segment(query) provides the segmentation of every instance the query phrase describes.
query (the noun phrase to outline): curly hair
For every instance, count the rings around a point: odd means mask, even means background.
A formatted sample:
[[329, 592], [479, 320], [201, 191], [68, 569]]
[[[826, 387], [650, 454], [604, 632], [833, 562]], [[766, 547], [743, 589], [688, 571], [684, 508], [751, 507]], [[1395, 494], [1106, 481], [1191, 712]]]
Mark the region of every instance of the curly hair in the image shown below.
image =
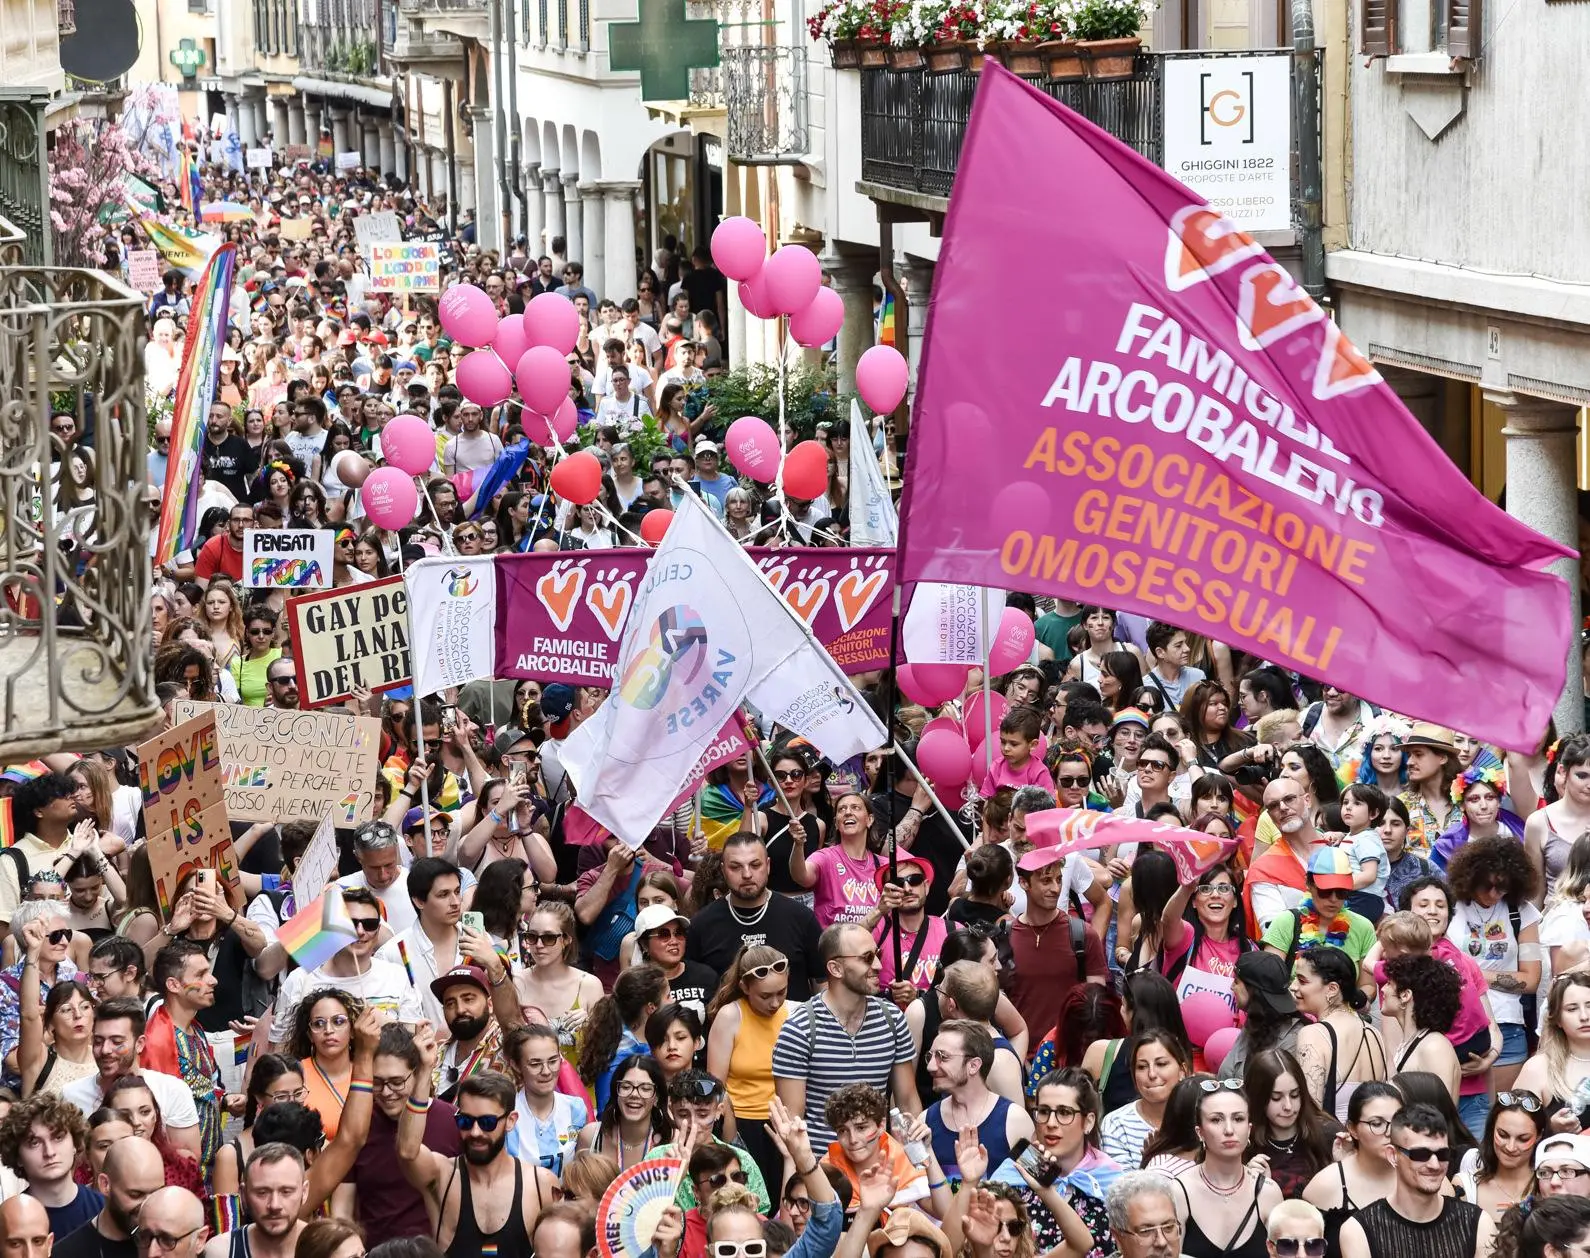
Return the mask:
[[76, 1155], [81, 1156], [86, 1147], [88, 1131], [87, 1123], [81, 1110], [55, 1093], [39, 1093], [13, 1106], [4, 1119], [0, 1121], [0, 1163], [19, 1176], [26, 1175], [21, 1159], [21, 1151], [35, 1124], [40, 1124], [56, 1136], [70, 1135]]
[[1527, 898], [1532, 898], [1538, 885], [1538, 872], [1517, 840], [1506, 834], [1489, 838], [1471, 839], [1454, 853], [1447, 870], [1447, 879], [1454, 897], [1460, 902], [1473, 902], [1478, 891], [1493, 879], [1510, 908], [1516, 908]]
[[350, 1044], [352, 1027], [364, 1010], [364, 1001], [337, 987], [325, 986], [310, 991], [300, 1002], [295, 1012], [292, 1035], [289, 1042], [289, 1053], [302, 1061], [310, 1059], [314, 1054], [314, 1047], [310, 1035], [310, 1024], [313, 1008], [323, 1000], [334, 1000], [342, 1005], [348, 1015]]
[[1414, 1023], [1419, 1029], [1435, 1031], [1444, 1034], [1450, 1030], [1460, 1008], [1463, 980], [1455, 969], [1430, 955], [1415, 955], [1409, 954], [1384, 962], [1387, 979], [1412, 998]]
[[870, 1120], [882, 1126], [887, 1120], [888, 1108], [883, 1094], [870, 1084], [856, 1083], [841, 1087], [829, 1095], [824, 1104], [824, 1120], [831, 1129], [837, 1132], [850, 1122]]

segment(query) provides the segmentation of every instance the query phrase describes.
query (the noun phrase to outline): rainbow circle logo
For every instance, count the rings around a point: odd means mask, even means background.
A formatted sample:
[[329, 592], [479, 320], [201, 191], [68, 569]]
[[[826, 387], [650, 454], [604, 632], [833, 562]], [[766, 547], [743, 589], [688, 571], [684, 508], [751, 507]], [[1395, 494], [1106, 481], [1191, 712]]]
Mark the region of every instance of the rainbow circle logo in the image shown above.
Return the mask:
[[688, 605], [676, 605], [665, 610], [651, 626], [646, 646], [636, 654], [619, 683], [619, 691], [625, 702], [638, 709], [649, 710], [659, 706], [675, 679], [685, 686], [691, 685], [700, 674], [708, 658], [708, 635], [702, 616]]

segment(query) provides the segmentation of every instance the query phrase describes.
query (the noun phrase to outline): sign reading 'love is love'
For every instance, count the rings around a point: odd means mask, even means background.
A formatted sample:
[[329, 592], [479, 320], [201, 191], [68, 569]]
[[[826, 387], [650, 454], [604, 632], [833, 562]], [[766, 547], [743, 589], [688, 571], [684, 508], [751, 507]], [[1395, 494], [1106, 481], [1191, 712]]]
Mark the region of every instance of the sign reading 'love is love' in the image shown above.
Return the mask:
[[[496, 652], [497, 676], [609, 687], [626, 619], [653, 551], [623, 548], [579, 555], [537, 554], [498, 556], [496, 563], [497, 589]], [[750, 549], [753, 560], [845, 672], [851, 675], [887, 666], [889, 619], [893, 588], [893, 552], [880, 549]]]

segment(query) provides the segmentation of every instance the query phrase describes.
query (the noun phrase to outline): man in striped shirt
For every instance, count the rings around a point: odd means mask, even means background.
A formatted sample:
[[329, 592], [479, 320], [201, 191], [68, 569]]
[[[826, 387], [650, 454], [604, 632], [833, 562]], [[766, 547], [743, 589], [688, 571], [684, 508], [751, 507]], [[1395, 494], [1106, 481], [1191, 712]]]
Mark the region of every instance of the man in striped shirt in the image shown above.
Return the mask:
[[920, 1112], [914, 1073], [915, 1050], [902, 1011], [879, 994], [880, 958], [878, 946], [866, 928], [854, 923], [832, 925], [819, 939], [819, 956], [825, 971], [827, 989], [790, 1014], [779, 1033], [773, 1053], [773, 1071], [778, 1097], [791, 1112], [805, 1116], [815, 1147], [823, 1147], [837, 1139], [824, 1118], [824, 1105], [830, 1093], [847, 1084], [866, 1083], [889, 1095], [891, 1105], [913, 1115]]

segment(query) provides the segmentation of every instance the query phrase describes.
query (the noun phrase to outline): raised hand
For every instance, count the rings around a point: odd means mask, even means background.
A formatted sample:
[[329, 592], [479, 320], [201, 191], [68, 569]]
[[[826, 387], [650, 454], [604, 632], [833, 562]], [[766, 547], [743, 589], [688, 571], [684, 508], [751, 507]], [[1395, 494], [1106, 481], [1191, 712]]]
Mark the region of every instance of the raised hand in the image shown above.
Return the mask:
[[775, 1140], [797, 1168], [808, 1167], [815, 1163], [816, 1159], [811, 1148], [808, 1129], [804, 1117], [794, 1114], [775, 1096], [770, 1100], [768, 1126]]
[[414, 1037], [414, 1044], [421, 1058], [421, 1067], [427, 1073], [433, 1072], [440, 1054], [440, 1050], [434, 1028], [428, 1020], [422, 1020], [416, 1026]]
[[967, 1188], [968, 1198], [961, 1222], [963, 1234], [976, 1247], [987, 1249], [993, 1246], [999, 1232], [999, 1222], [995, 1204], [997, 1199], [985, 1187]]
[[858, 1185], [857, 1203], [859, 1210], [880, 1213], [889, 1206], [898, 1190], [898, 1185], [889, 1165], [881, 1161], [857, 1173]]
[[974, 1185], [983, 1179], [988, 1170], [989, 1157], [986, 1149], [981, 1145], [976, 1127], [964, 1126], [959, 1131], [956, 1144], [956, 1162], [965, 1185]]

